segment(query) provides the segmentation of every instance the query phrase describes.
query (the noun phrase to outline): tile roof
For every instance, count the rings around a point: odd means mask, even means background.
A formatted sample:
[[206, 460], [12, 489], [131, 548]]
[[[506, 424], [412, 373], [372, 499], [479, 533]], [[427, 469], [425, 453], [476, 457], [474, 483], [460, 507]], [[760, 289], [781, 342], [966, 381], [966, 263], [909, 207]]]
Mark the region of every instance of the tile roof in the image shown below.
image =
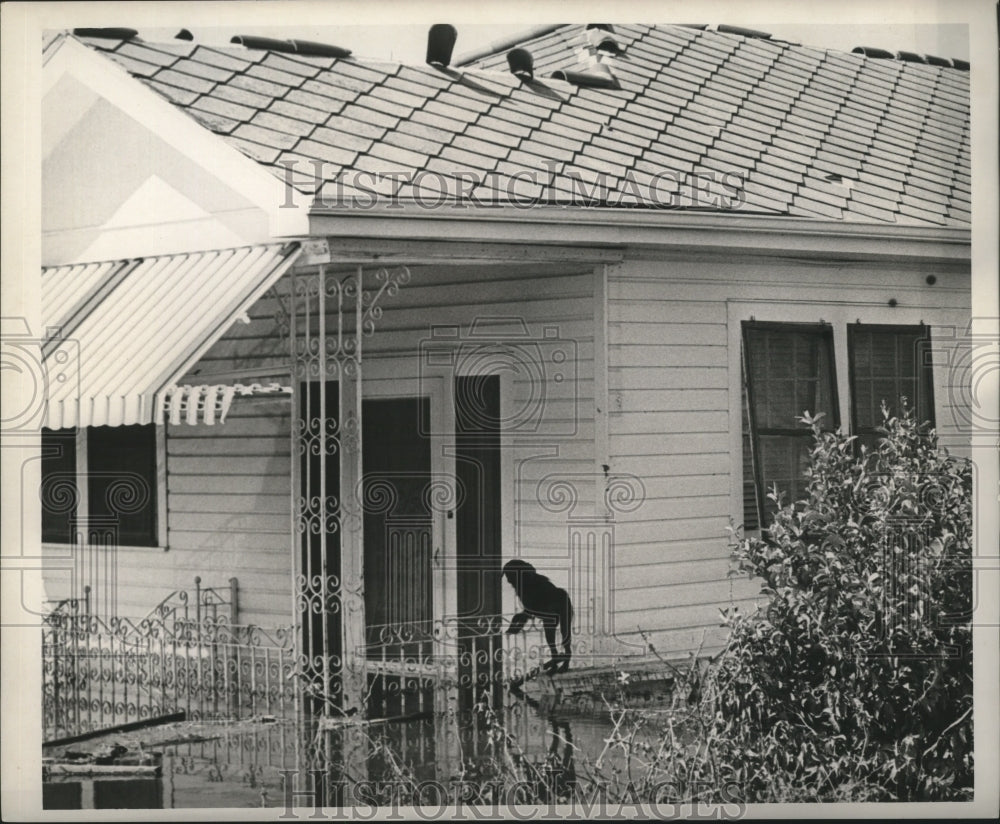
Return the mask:
[[[585, 70], [589, 58], [585, 26], [567, 25], [522, 44], [534, 55], [535, 81], [523, 83], [507, 71], [505, 53], [485, 55], [472, 67], [443, 69], [364, 60], [311, 57], [234, 47], [80, 38], [244, 153], [305, 192], [316, 192], [328, 203], [345, 196], [375, 197], [373, 192], [436, 202], [462, 196], [492, 203], [538, 197], [547, 203], [579, 202], [582, 195], [593, 205], [721, 209], [861, 222], [967, 226], [970, 212], [969, 74], [959, 69], [842, 53], [735, 34], [675, 26], [619, 25], [614, 31], [624, 53], [605, 60], [621, 88], [585, 88], [547, 77], [556, 69]], [[388, 172], [401, 176], [375, 184], [373, 176]]]

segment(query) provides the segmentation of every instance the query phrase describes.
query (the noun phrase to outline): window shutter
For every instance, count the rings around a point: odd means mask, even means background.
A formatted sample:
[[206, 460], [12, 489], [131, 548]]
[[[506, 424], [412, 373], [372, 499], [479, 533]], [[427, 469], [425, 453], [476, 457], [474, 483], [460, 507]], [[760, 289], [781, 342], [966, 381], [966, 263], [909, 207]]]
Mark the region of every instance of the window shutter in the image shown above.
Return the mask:
[[743, 530], [756, 530], [760, 528], [761, 521], [758, 503], [757, 486], [755, 481], [756, 471], [750, 420], [749, 403], [747, 388], [747, 375], [745, 365], [741, 370], [741, 402], [742, 436], [743, 494]]

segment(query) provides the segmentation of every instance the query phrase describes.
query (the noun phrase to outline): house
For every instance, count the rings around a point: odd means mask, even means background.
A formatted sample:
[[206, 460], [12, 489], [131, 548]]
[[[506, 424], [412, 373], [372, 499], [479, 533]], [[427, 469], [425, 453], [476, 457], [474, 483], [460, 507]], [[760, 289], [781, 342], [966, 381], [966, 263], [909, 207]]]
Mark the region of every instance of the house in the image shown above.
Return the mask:
[[[43, 305], [49, 387], [43, 491], [47, 597], [79, 597], [86, 585], [94, 612], [140, 619], [174, 592], [199, 587], [238, 594], [238, 623], [297, 627], [297, 650], [318, 661], [325, 690], [337, 690], [339, 675], [466, 637], [486, 638], [489, 661], [498, 645], [496, 617], [517, 611], [513, 593], [497, 574], [504, 560], [522, 557], [569, 592], [576, 607], [577, 667], [657, 650], [672, 657], [721, 647], [720, 607], [753, 605], [758, 585], [729, 574], [729, 525], [760, 529], [772, 483], [795, 494], [808, 438], [794, 418], [806, 409], [869, 439], [880, 402], [908, 397], [959, 453], [968, 431], [948, 363], [970, 320], [969, 65], [961, 61], [860, 47], [850, 54], [803, 46], [735, 27], [595, 25], [550, 26], [506, 47], [452, 63], [453, 29], [435, 26], [421, 67], [365, 60], [338, 46], [239, 35], [225, 48], [190, 41], [147, 42], [125, 29], [77, 30], [46, 42], [43, 117]], [[356, 700], [359, 681], [344, 676], [346, 701]]]

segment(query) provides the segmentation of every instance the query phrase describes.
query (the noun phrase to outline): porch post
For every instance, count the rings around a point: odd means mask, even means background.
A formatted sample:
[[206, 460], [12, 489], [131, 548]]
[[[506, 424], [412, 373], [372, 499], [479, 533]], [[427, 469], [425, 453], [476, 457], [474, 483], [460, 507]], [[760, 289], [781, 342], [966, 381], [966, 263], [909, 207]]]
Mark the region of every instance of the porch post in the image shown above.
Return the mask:
[[362, 354], [364, 298], [363, 268], [358, 266], [356, 274], [356, 293], [354, 297], [354, 353], [348, 353], [343, 362], [340, 396], [341, 456], [340, 464], [341, 480], [342, 540], [341, 563], [343, 654], [343, 710], [355, 709], [364, 710], [362, 699], [367, 689], [366, 678], [364, 571], [364, 522], [362, 480], [363, 473], [362, 434]]

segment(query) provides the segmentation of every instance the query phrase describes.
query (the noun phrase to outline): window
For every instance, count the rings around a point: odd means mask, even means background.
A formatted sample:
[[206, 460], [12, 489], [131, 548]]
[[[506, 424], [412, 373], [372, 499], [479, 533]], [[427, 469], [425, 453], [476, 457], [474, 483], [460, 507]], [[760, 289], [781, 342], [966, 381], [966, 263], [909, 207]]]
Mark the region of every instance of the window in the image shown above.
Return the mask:
[[885, 402], [893, 415], [899, 414], [903, 397], [913, 409], [917, 422], [934, 425], [934, 411], [930, 357], [930, 332], [927, 326], [903, 326], [869, 325], [858, 323], [848, 326], [848, 349], [850, 365], [852, 432], [861, 444], [874, 447], [880, 438], [876, 428], [882, 425], [881, 403]]
[[76, 448], [78, 442], [76, 430], [43, 431], [42, 530], [43, 541], [54, 543], [73, 543], [74, 522], [85, 483], [88, 527], [92, 532], [116, 534], [119, 546], [156, 546], [159, 542], [159, 529], [157, 486], [157, 433], [154, 424], [114, 427], [91, 427], [86, 430], [86, 450], [78, 456]]
[[91, 525], [98, 526], [117, 524], [118, 544], [129, 546], [157, 546], [156, 463], [156, 434], [154, 425], [133, 425], [116, 427], [92, 427], [88, 429], [87, 466], [89, 511]]
[[802, 497], [805, 487], [805, 471], [812, 442], [811, 431], [797, 420], [805, 411], [824, 414], [823, 428], [835, 429], [839, 424], [836, 390], [832, 328], [827, 324], [777, 324], [752, 322], [743, 322], [744, 460], [744, 529], [757, 529], [765, 525], [776, 506], [765, 496], [775, 483], [788, 501]]
[[76, 474], [76, 429], [51, 430], [42, 428], [42, 474], [41, 497], [42, 519], [42, 541], [50, 543], [73, 543], [73, 522], [79, 497]]

